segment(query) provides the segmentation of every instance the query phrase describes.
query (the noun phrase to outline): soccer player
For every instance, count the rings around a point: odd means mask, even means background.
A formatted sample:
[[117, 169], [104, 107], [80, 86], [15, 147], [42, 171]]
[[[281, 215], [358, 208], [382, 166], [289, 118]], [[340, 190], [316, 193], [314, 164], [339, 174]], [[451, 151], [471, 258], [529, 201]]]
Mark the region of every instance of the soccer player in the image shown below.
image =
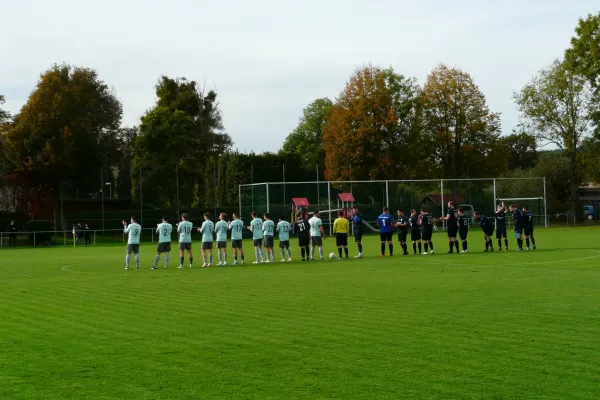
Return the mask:
[[451, 200], [448, 204], [448, 209], [447, 216], [439, 218], [443, 220], [447, 221], [447, 233], [449, 240], [449, 254], [453, 254], [454, 247], [456, 247], [456, 253], [459, 254], [459, 247], [457, 239], [458, 225], [456, 214], [456, 203]]
[[288, 258], [287, 261], [291, 263], [292, 259], [291, 252], [289, 242], [289, 235], [292, 229], [292, 227], [290, 223], [286, 221], [282, 215], [279, 219], [276, 229], [279, 235], [279, 245], [282, 257], [281, 262], [285, 262], [285, 256], [287, 251]]
[[217, 266], [227, 266], [227, 234], [229, 227], [227, 221], [226, 223], [227, 215], [224, 213], [220, 213], [219, 220], [215, 226], [216, 238], [217, 242], [218, 260]]
[[299, 242], [299, 246], [301, 250], [302, 261], [309, 259], [310, 234], [310, 226], [308, 222], [302, 213], [299, 213], [294, 224], [294, 233], [298, 236]]
[[270, 218], [269, 213], [265, 213], [263, 217], [264, 217], [263, 229], [264, 241], [264, 246], [267, 250], [267, 263], [275, 261], [274, 252], [274, 235], [275, 227], [274, 223]]
[[423, 229], [422, 236], [424, 243], [424, 255], [427, 255], [430, 247], [430, 254], [434, 254], [434, 247], [432, 242], [433, 226], [434, 225], [433, 218], [426, 209], [421, 209], [421, 225]]
[[181, 216], [181, 223], [177, 224], [177, 231], [179, 235], [180, 264], [178, 268], [183, 268], [184, 258], [185, 251], [187, 250], [189, 258], [189, 265], [192, 269], [193, 259], [192, 246], [191, 233], [193, 229], [193, 224], [188, 220], [189, 218], [188, 214], [184, 213]]
[[129, 226], [125, 220], [121, 221], [124, 227], [124, 233], [128, 234], [128, 240], [126, 254], [126, 265], [125, 270], [129, 270], [130, 258], [132, 252], [134, 253], [136, 265], [136, 270], [139, 270], [140, 261], [139, 256], [139, 247], [141, 232], [141, 226], [137, 222], [136, 217], [132, 216], [130, 222]]
[[517, 251], [523, 251], [523, 242], [522, 238], [523, 230], [523, 216], [521, 212], [514, 203], [510, 205], [510, 211], [513, 212], [514, 230], [517, 242], [518, 247]]
[[380, 230], [381, 252], [381, 257], [385, 256], [385, 245], [387, 241], [389, 249], [390, 256], [393, 256], [393, 230], [392, 232], [393, 224], [393, 219], [389, 213], [389, 208], [385, 207], [382, 214], [378, 217], [377, 222], [379, 226]]
[[[416, 209], [412, 209], [411, 214], [409, 218], [409, 223], [411, 234], [411, 239], [413, 247], [413, 254], [417, 255], [418, 254], [420, 255], [422, 251], [421, 233], [419, 225], [419, 218]], [[417, 244], [418, 246], [418, 253], [417, 250]]]
[[244, 255], [244, 251], [242, 246], [243, 230], [244, 226], [242, 221], [237, 213], [233, 213], [234, 220], [229, 224], [229, 228], [231, 231], [231, 238], [232, 246], [234, 253], [234, 260], [233, 265], [238, 265], [238, 251], [239, 249], [242, 264], [245, 264]]
[[344, 216], [343, 211], [338, 211], [338, 218], [334, 221], [333, 232], [335, 236], [336, 240], [336, 244], [338, 251], [339, 256], [338, 260], [342, 260], [342, 249], [345, 254], [345, 258], [348, 259], [348, 242], [349, 224], [348, 220]]
[[528, 207], [523, 207], [522, 210], [524, 222], [524, 232], [526, 239], [526, 250], [530, 250], [530, 241], [533, 246], [533, 250], [536, 250], [536, 245], [534, 237], [534, 222], [533, 213], [528, 210]]
[[[201, 248], [203, 261], [203, 268], [211, 266], [212, 262], [213, 237], [213, 233], [215, 229], [215, 225], [210, 219], [210, 213], [206, 212], [203, 216], [204, 216], [204, 221], [202, 225], [198, 230], [202, 235], [202, 244]], [[206, 254], [208, 251], [208, 260]]]
[[494, 224], [485, 216], [476, 211], [475, 210], [474, 215], [475, 219], [478, 220], [484, 234], [484, 238], [486, 243], [486, 248], [483, 252], [492, 252], [494, 251], [492, 239], [492, 235], [494, 231]]
[[251, 213], [252, 219], [250, 226], [248, 228], [253, 234], [253, 239], [255, 250], [255, 257], [256, 261], [252, 263], [254, 264], [264, 263], [264, 257], [262, 252], [263, 238], [263, 223], [261, 219], [257, 217], [257, 213], [255, 211]]
[[354, 226], [354, 232], [355, 242], [357, 246], [358, 250], [358, 255], [354, 258], [362, 258], [363, 249], [362, 246], [362, 238], [364, 227], [363, 220], [362, 216], [357, 207], [353, 207], [352, 215], [352, 219]]
[[398, 237], [399, 243], [403, 251], [403, 255], [405, 256], [409, 254], [407, 250], [407, 240], [409, 221], [402, 209], [398, 209], [397, 212], [398, 217], [396, 221], [395, 226], [398, 231]]
[[469, 219], [464, 215], [464, 211], [461, 207], [458, 210], [458, 232], [460, 239], [462, 243], [462, 253], [468, 253], [468, 248], [467, 239], [469, 227]]
[[161, 254], [165, 253], [164, 269], [167, 269], [170, 256], [171, 247], [171, 243], [172, 225], [168, 221], [167, 217], [162, 217], [162, 223], [158, 224], [157, 225], [156, 233], [159, 235], [159, 238], [156, 255], [152, 269], [156, 271]]
[[324, 228], [322, 222], [322, 221], [319, 217], [319, 212], [315, 210], [313, 217], [309, 220], [311, 241], [310, 260], [314, 260], [314, 255], [315, 247], [319, 247], [319, 251], [320, 259], [324, 261], [323, 245], [322, 241], [325, 236]]
[[496, 238], [498, 242], [498, 247], [500, 252], [502, 249], [502, 239], [504, 239], [505, 249], [508, 252], [508, 243], [506, 225], [506, 216], [505, 211], [509, 211], [508, 210], [502, 201], [501, 205], [498, 205], [495, 215], [496, 229]]

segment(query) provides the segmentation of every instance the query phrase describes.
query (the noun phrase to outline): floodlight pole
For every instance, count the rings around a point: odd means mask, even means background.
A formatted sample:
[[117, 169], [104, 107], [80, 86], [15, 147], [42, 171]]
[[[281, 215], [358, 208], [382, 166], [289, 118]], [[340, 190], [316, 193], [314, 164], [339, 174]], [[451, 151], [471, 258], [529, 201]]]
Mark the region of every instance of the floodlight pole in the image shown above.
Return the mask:
[[267, 208], [267, 213], [270, 212], [269, 199], [269, 183], [266, 183], [266, 192]]
[[494, 177], [493, 182], [493, 192], [494, 202], [494, 206], [492, 210], [494, 212], [496, 211], [497, 201], [496, 184], [496, 180]]
[[[442, 216], [444, 216], [444, 208], [445, 204], [444, 199], [444, 188], [443, 179], [440, 180], [440, 184], [441, 190], [440, 188], [441, 202], [441, 206]], [[443, 220], [442, 230], [443, 229], [445, 229], [445, 220]]]
[[387, 179], [385, 183], [386, 193], [386, 207], [389, 208], [389, 185]]
[[544, 201], [544, 215], [545, 227], [548, 227], [549, 225], [548, 217], [547, 212], [547, 206], [546, 183], [546, 177], [543, 177], [543, 181]]
[[238, 185], [238, 193], [239, 211], [239, 217], [242, 218], [242, 200], [241, 189], [241, 185]]

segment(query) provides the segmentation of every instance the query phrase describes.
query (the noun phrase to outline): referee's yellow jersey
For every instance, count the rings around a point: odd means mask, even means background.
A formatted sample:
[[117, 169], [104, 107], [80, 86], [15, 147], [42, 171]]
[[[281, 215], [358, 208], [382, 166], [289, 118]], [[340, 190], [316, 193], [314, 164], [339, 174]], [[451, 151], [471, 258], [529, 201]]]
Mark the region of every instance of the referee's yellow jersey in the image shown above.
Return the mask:
[[338, 217], [334, 222], [333, 231], [334, 234], [340, 233], [343, 233], [348, 234], [349, 232], [349, 223], [347, 219], [342, 217]]

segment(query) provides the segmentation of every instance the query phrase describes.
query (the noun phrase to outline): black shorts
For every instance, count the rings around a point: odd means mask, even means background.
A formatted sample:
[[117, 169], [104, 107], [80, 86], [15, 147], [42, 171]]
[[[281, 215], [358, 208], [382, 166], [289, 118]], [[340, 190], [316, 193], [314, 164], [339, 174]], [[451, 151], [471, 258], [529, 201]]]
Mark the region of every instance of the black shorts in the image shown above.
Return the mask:
[[362, 240], [362, 233], [357, 233], [354, 235], [355, 241], [356, 243], [360, 243]]
[[422, 239], [425, 241], [430, 241], [432, 238], [433, 231], [431, 230], [424, 230], [422, 233]]
[[347, 246], [348, 244], [348, 237], [347, 233], [336, 233], [336, 246], [338, 247], [343, 246]]
[[411, 231], [411, 241], [417, 241], [421, 240], [421, 232], [419, 231]]
[[159, 243], [157, 247], [157, 253], [163, 253], [170, 252], [171, 250], [171, 243], [169, 242], [162, 242], [164, 243]]
[[507, 233], [505, 225], [504, 227], [501, 227], [496, 230], [496, 238], [499, 239], [503, 238], [507, 238]]
[[383, 243], [383, 241], [388, 241], [388, 242], [393, 240], [393, 232], [380, 232], [380, 239]]
[[242, 249], [242, 240], [240, 239], [232, 239], [232, 248], [235, 249]]
[[130, 253], [139, 254], [139, 244], [128, 244], [127, 247], [127, 251], [126, 249], [127, 254], [132, 254]]
[[192, 249], [192, 243], [190, 242], [180, 242], [179, 245], [179, 250], [182, 251], [186, 250], [191, 251]]
[[526, 227], [524, 230], [525, 237], [526, 236], [533, 236], [534, 232], [534, 230], [533, 226], [531, 227]]
[[217, 248], [220, 249], [226, 249], [227, 247], [227, 241], [217, 241]]
[[213, 242], [202, 242], [202, 250], [212, 250], [213, 248]]
[[253, 242], [254, 247], [261, 247], [263, 244], [263, 239], [254, 239]]
[[273, 236], [265, 235], [264, 238], [264, 247], [267, 248], [273, 248], [274, 246], [274, 240]]
[[310, 245], [310, 236], [300, 236], [299, 239], [299, 247], [309, 247]]
[[285, 248], [289, 248], [289, 240], [287, 240], [281, 241], [280, 239], [279, 246], [281, 249]]
[[320, 246], [322, 246], [322, 237], [320, 236], [311, 236], [311, 243], [313, 247]]
[[515, 233], [522, 234], [523, 232], [523, 228], [518, 226], [515, 226], [514, 231]]
[[452, 237], [454, 238], [457, 237], [458, 229], [457, 227], [451, 227], [449, 226], [447, 230], [447, 235], [449, 238]]
[[491, 237], [493, 235], [494, 231], [493, 229], [488, 229], [490, 230], [484, 230], [484, 235], [488, 237]]
[[467, 239], [468, 231], [468, 230], [464, 231], [459, 231], [459, 236], [460, 240], [464, 241], [465, 240]]
[[398, 232], [398, 241], [401, 243], [406, 243], [407, 241], [407, 232]]

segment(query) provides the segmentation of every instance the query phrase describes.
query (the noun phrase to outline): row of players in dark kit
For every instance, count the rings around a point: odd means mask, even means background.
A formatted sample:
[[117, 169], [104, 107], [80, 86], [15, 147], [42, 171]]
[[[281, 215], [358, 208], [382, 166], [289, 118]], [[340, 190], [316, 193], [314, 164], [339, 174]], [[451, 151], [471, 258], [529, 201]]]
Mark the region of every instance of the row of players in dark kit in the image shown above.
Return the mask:
[[[419, 213], [414, 208], [407, 217], [403, 210], [399, 209], [395, 221], [389, 213], [389, 209], [384, 207], [383, 214], [378, 217], [381, 245], [381, 255], [385, 256], [386, 242], [389, 249], [389, 254], [393, 256], [393, 230], [396, 229], [398, 233], [398, 239], [404, 255], [408, 255], [407, 244], [409, 230], [414, 254], [434, 254], [434, 247], [431, 240], [434, 230], [434, 218], [425, 208]], [[492, 236], [495, 230], [499, 250], [502, 251], [502, 241], [504, 241], [504, 249], [508, 252], [508, 242], [506, 226], [506, 213], [511, 211], [514, 223], [514, 230], [517, 242], [517, 251], [523, 251], [523, 235], [526, 242], [526, 250], [536, 249], [536, 243], [534, 237], [533, 214], [525, 206], [520, 211], [514, 203], [507, 207], [503, 203], [498, 205], [495, 215], [495, 222], [479, 212], [474, 211], [474, 218], [480, 225], [484, 234], [485, 244], [485, 252], [494, 251]], [[449, 240], [449, 253], [464, 253], [468, 252], [467, 238], [469, 229], [469, 219], [464, 213], [463, 209], [457, 207], [455, 202], [448, 202], [448, 214], [440, 219], [447, 222], [447, 233]], [[356, 208], [353, 214], [355, 229], [362, 231], [362, 217]], [[462, 244], [462, 251], [459, 250], [459, 238]], [[425, 252], [421, 253], [423, 244]]]

